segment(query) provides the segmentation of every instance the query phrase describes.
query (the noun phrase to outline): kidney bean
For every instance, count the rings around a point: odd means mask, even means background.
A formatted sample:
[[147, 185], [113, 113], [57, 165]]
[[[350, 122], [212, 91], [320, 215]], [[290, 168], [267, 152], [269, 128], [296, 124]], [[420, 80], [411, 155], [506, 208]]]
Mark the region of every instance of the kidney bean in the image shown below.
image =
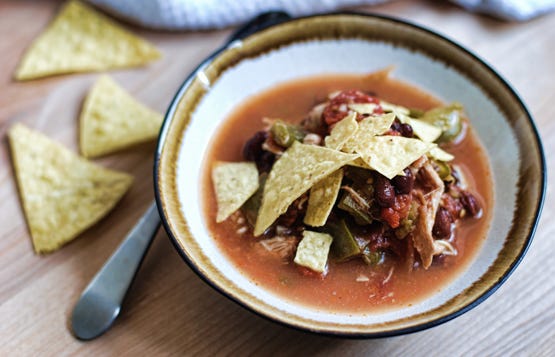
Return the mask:
[[451, 215], [448, 210], [442, 207], [439, 207], [435, 219], [435, 221], [432, 232], [435, 237], [440, 239], [449, 238], [451, 234], [452, 230], [453, 217]]
[[415, 178], [410, 169], [406, 168], [404, 171], [405, 176], [395, 176], [392, 180], [392, 182], [395, 188], [397, 193], [402, 194], [408, 194], [412, 191], [414, 184]]
[[461, 191], [461, 194], [460, 201], [463, 206], [469, 214], [473, 217], [478, 217], [481, 213], [481, 208], [477, 200], [473, 195], [466, 191]]
[[374, 196], [377, 202], [381, 207], [388, 208], [393, 206], [395, 202], [395, 190], [392, 184], [387, 178], [382, 175], [377, 174], [374, 184]]

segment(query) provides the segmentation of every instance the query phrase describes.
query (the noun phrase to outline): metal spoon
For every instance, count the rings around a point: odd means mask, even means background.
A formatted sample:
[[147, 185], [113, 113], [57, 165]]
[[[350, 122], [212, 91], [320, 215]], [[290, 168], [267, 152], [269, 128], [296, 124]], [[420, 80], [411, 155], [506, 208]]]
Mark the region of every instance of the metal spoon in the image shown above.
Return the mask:
[[74, 308], [71, 319], [73, 333], [79, 340], [90, 340], [96, 338], [108, 330], [119, 314], [125, 296], [156, 233], [160, 225], [160, 220], [155, 201], [148, 209], [135, 226], [85, 289]]

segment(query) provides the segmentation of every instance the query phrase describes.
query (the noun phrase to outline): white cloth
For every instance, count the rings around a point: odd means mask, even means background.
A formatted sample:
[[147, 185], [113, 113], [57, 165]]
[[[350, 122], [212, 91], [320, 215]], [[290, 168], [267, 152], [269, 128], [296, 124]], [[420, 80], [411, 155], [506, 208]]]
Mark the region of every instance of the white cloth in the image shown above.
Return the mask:
[[485, 13], [507, 20], [524, 21], [550, 11], [555, 10], [555, 0], [450, 0], [469, 10]]
[[[145, 27], [169, 30], [199, 30], [232, 26], [245, 22], [262, 12], [273, 10], [285, 11], [294, 17], [330, 11], [357, 5], [382, 3], [389, 0], [90, 0], [88, 1], [113, 14]], [[469, 10], [482, 12], [509, 20], [526, 20], [548, 11], [555, 9], [555, 0], [450, 0]]]

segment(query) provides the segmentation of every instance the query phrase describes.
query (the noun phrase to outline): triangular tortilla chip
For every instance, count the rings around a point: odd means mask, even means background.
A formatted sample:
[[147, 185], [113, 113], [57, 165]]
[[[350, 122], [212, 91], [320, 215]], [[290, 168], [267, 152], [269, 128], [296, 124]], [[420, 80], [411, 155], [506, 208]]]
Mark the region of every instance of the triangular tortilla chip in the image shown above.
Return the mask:
[[129, 188], [133, 180], [130, 175], [102, 168], [76, 155], [64, 147], [41, 134], [33, 131], [22, 125], [16, 124], [9, 131], [9, 136], [14, 168], [17, 178], [21, 199], [36, 253], [52, 252], [71, 240], [105, 216], [116, 204]]
[[356, 151], [360, 156], [370, 167], [389, 179], [401, 173], [403, 169], [408, 166], [420, 157], [436, 146], [436, 144], [426, 142], [416, 139], [397, 136], [376, 136], [368, 138], [369, 139], [357, 146]]
[[355, 135], [359, 128], [358, 123], [356, 120], [356, 113], [351, 110], [348, 115], [336, 124], [335, 125], [328, 136], [325, 137], [325, 146], [331, 149], [341, 150], [344, 145], [349, 139]]
[[304, 219], [304, 223], [313, 227], [320, 227], [325, 225], [334, 205], [340, 190], [341, 184], [343, 177], [343, 170], [340, 169], [313, 185], [310, 191], [307, 209]]
[[225, 220], [242, 206], [257, 190], [259, 186], [259, 177], [257, 168], [255, 162], [225, 162], [219, 161], [214, 164], [212, 171], [212, 176], [218, 209], [217, 212], [217, 224]]
[[79, 1], [69, 1], [50, 25], [33, 43], [24, 56], [15, 74], [15, 80], [26, 80], [67, 73], [94, 71], [142, 65], [159, 58], [161, 54], [154, 46], [124, 29], [112, 20]]
[[155, 112], [138, 102], [109, 77], [104, 75], [95, 84], [88, 95], [84, 103], [80, 119], [80, 149], [82, 154], [87, 157], [98, 157], [131, 146], [135, 144], [152, 140], [157, 137], [163, 118], [161, 114]]
[[263, 196], [254, 231], [255, 236], [262, 234], [281, 214], [285, 213], [290, 204], [318, 182], [347, 163], [359, 156], [355, 154], [347, 154], [331, 149], [314, 145], [303, 144], [296, 142], [275, 162], [265, 184]]

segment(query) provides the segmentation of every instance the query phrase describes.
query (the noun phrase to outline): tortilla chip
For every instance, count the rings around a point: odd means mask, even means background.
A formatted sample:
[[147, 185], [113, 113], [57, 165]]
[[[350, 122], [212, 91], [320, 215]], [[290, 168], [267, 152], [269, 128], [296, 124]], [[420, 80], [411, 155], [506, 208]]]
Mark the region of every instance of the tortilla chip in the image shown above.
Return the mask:
[[212, 170], [212, 177], [218, 208], [216, 221], [219, 223], [223, 221], [236, 211], [255, 193], [259, 186], [259, 178], [257, 169], [255, 163], [249, 162], [216, 162]]
[[389, 130], [392, 124], [395, 119], [395, 115], [392, 113], [381, 115], [368, 117], [359, 122], [359, 129], [356, 134], [349, 139], [344, 145], [342, 150], [346, 152], [355, 152], [358, 146], [365, 143], [369, 139], [377, 135], [381, 135]]
[[155, 139], [158, 135], [163, 116], [138, 102], [114, 81], [110, 77], [103, 75], [98, 80], [89, 93], [84, 103], [80, 119], [80, 149], [82, 154], [87, 157], [96, 157], [108, 154], [118, 150], [126, 148], [139, 143]]
[[63, 146], [37, 132], [33, 131], [22, 125], [16, 124], [9, 131], [9, 136], [14, 168], [17, 178], [22, 203], [36, 253], [46, 253], [54, 251], [75, 238], [82, 232], [96, 223], [110, 211], [122, 197], [132, 184], [133, 178], [127, 174], [102, 168], [76, 155]]
[[348, 108], [351, 110], [364, 115], [364, 114], [371, 115], [375, 112], [374, 111], [378, 106], [378, 104], [372, 103], [353, 103], [348, 105]]
[[385, 112], [392, 112], [396, 114], [397, 115], [399, 114], [407, 116], [409, 115], [410, 111], [408, 108], [390, 103], [382, 100], [380, 100], [380, 105]]
[[113, 68], [130, 67], [143, 65], [159, 58], [161, 54], [154, 46], [124, 29], [112, 20], [79, 1], [69, 1], [50, 25], [33, 43], [24, 56], [15, 73], [15, 80], [26, 80], [67, 73], [107, 70]]
[[290, 204], [318, 182], [347, 163], [355, 159], [359, 155], [351, 154], [346, 154], [338, 151], [323, 147], [295, 142], [274, 164], [265, 185], [262, 202], [258, 215], [253, 235], [258, 236], [264, 232], [281, 214], [285, 213]]
[[441, 129], [435, 126], [425, 122], [421, 120], [411, 118], [407, 116], [402, 115], [398, 116], [399, 120], [403, 123], [409, 124], [412, 128], [415, 135], [422, 140], [426, 142], [432, 143], [440, 137], [442, 133]]
[[340, 150], [347, 141], [357, 132], [358, 128], [358, 124], [356, 120], [356, 112], [350, 112], [347, 117], [344, 118], [335, 125], [328, 136], [325, 137], [325, 146], [331, 149]]
[[348, 163], [347, 164], [347, 165], [355, 167], [358, 167], [366, 169], [372, 169], [366, 162], [359, 157], [354, 160]]
[[431, 149], [428, 153], [429, 156], [439, 161], [444, 161], [444, 162], [453, 160], [455, 157], [451, 154], [447, 152], [436, 146]]
[[376, 136], [368, 139], [357, 146], [356, 151], [369, 166], [389, 179], [391, 179], [398, 174], [413, 162], [437, 145], [431, 143], [427, 143], [417, 139], [407, 138], [399, 136]]
[[339, 169], [314, 185], [310, 190], [309, 200], [306, 213], [304, 219], [305, 224], [315, 227], [324, 226], [333, 207], [339, 193], [343, 176], [343, 171]]
[[333, 240], [332, 236], [325, 233], [321, 233], [305, 230], [303, 233], [303, 238], [298, 245], [294, 261], [297, 264], [308, 268], [316, 272], [325, 273], [330, 247]]

